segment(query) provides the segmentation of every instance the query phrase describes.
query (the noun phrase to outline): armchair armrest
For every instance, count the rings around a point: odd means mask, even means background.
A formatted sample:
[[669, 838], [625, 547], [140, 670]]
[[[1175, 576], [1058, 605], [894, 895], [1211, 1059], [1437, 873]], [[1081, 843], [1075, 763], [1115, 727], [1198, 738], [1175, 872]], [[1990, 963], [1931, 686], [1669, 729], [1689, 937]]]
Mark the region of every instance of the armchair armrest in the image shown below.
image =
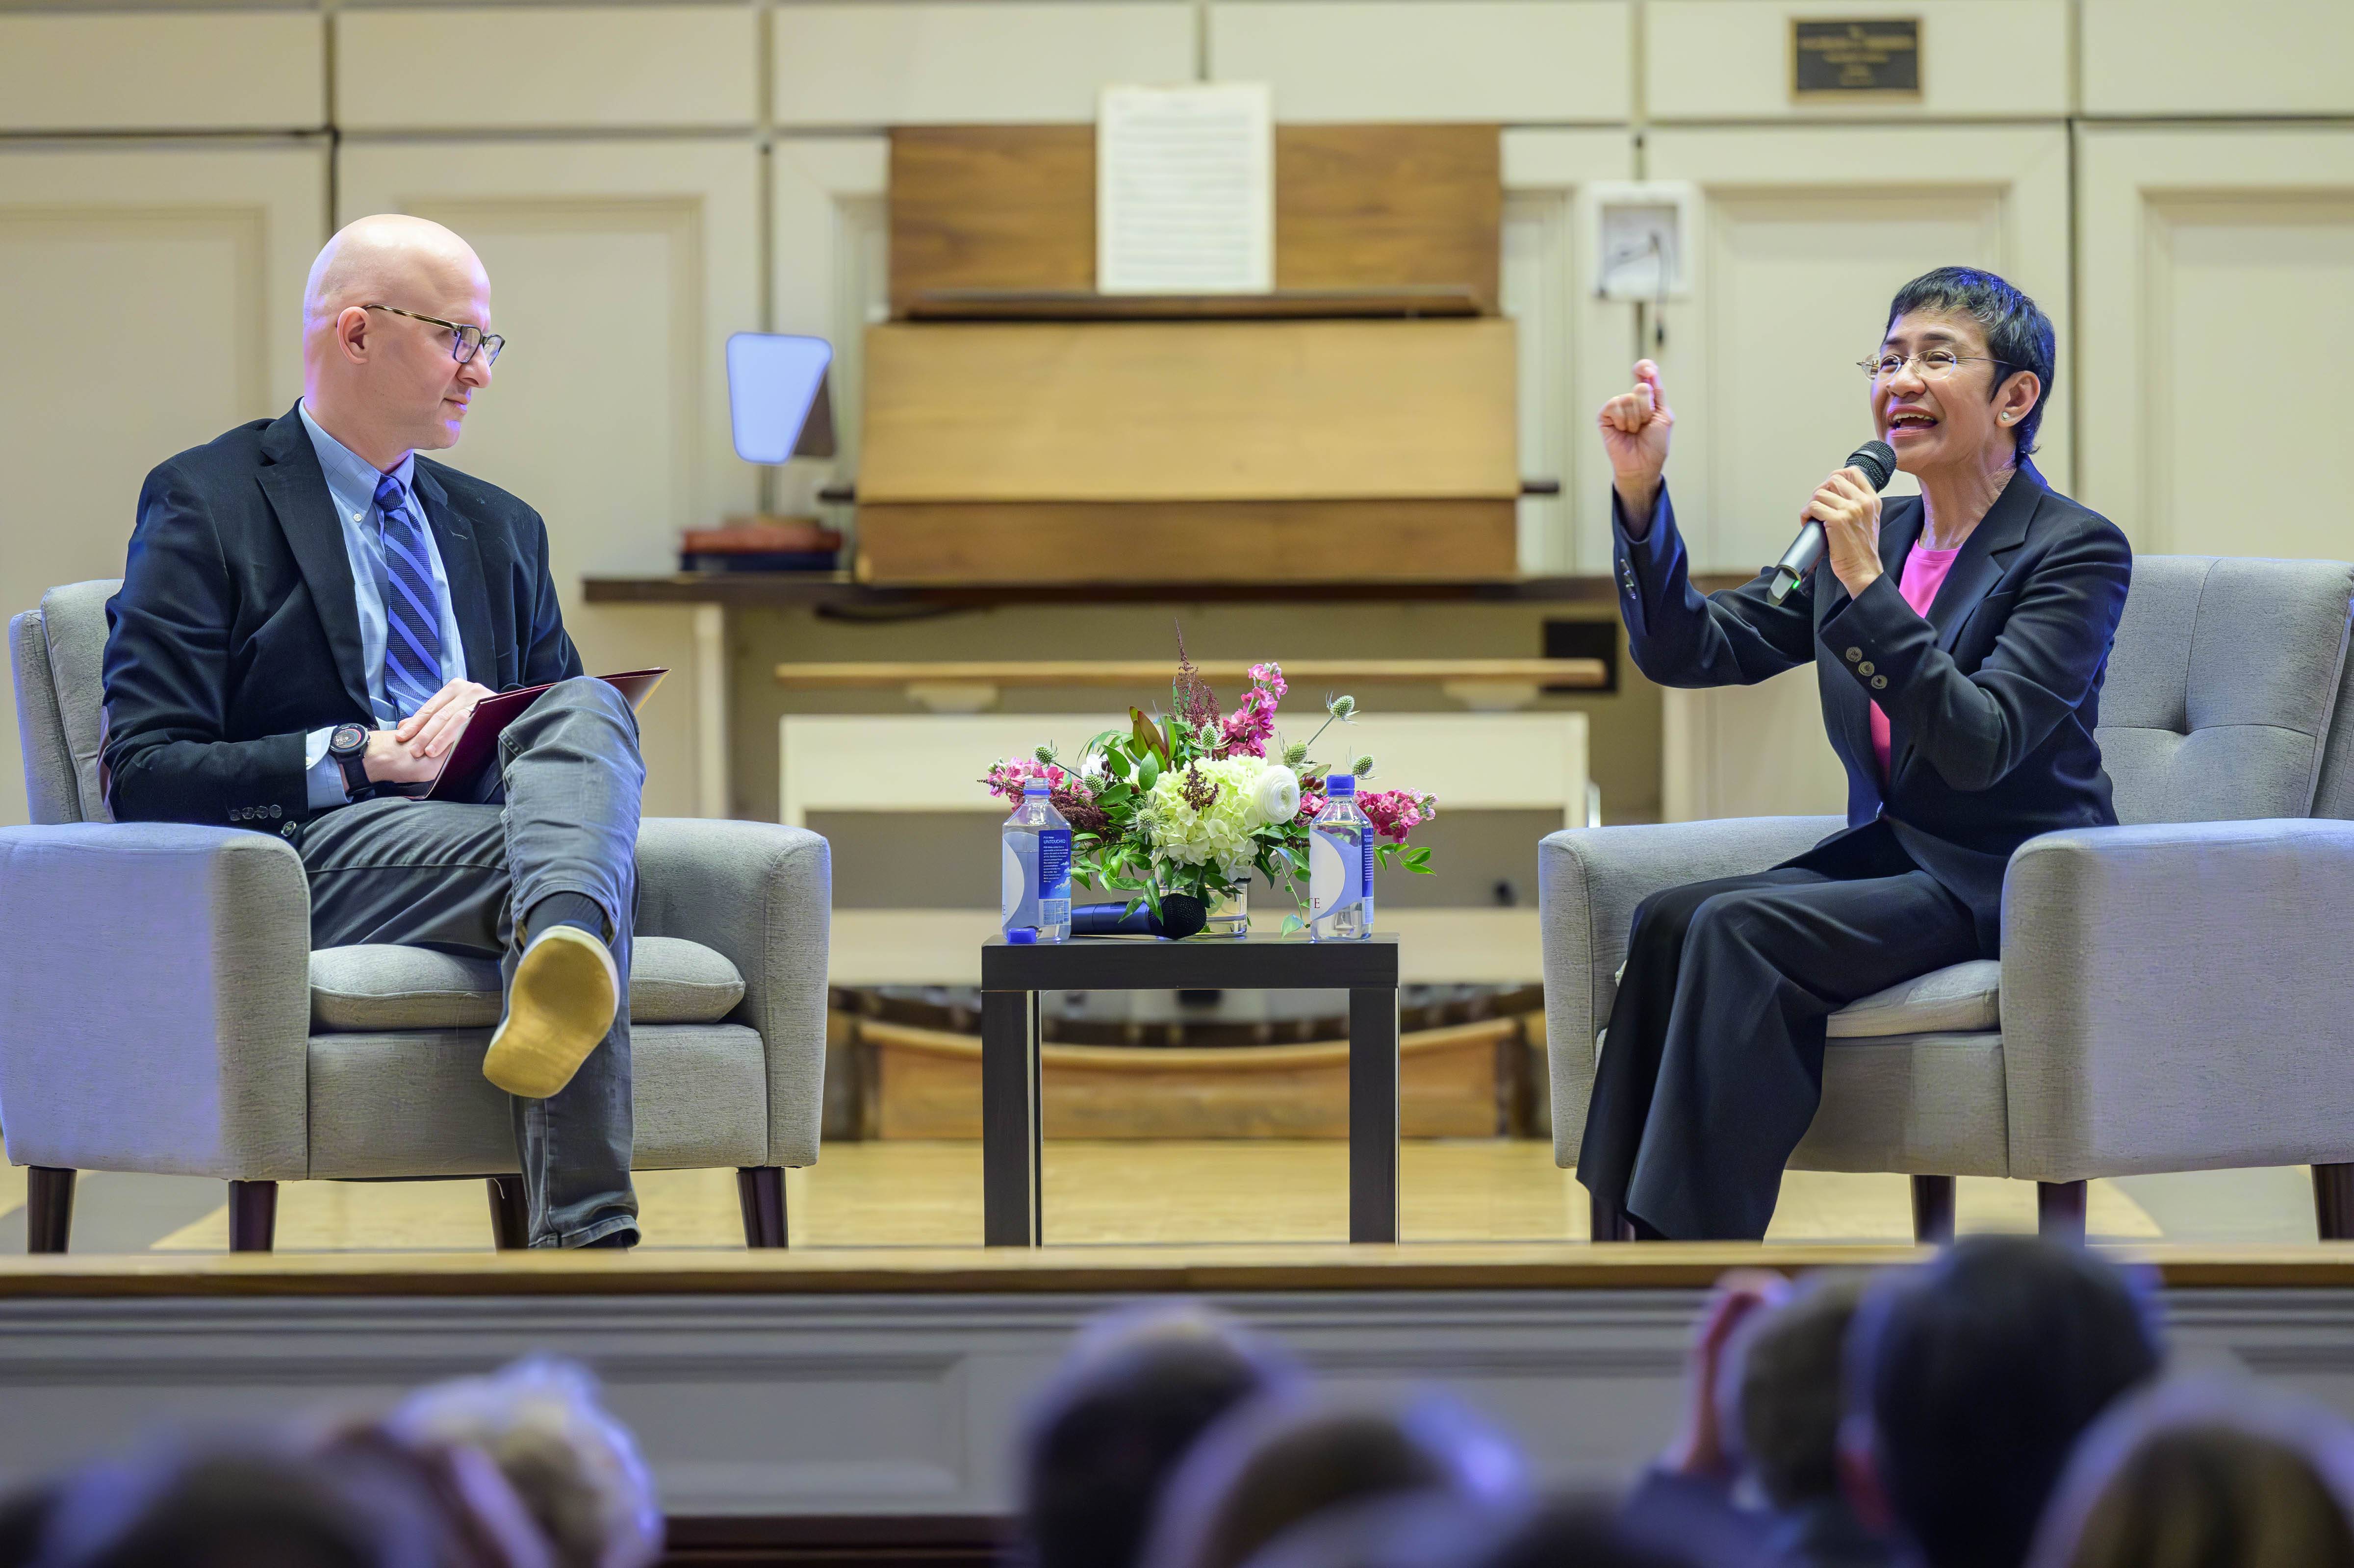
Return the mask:
[[162, 823], [79, 824], [0, 829], [0, 1120], [12, 1162], [247, 1180], [298, 1179], [306, 1175], [309, 911], [306, 879], [298, 853], [278, 837], [248, 831]]
[[1636, 906], [1654, 893], [1692, 882], [1761, 871], [1801, 853], [1846, 825], [1840, 816], [1735, 819], [1564, 831], [1547, 836], [1540, 844], [1540, 912], [1553, 1132], [1557, 1162], [1566, 1167], [1577, 1159], [1596, 1061], [1595, 1037], [1606, 1024]]
[[638, 932], [695, 940], [726, 955], [743, 975], [748, 989], [731, 1019], [758, 1030], [765, 1044], [769, 1091], [769, 1163], [805, 1167], [817, 1160], [822, 1118], [831, 899], [830, 849], [824, 838], [805, 830], [771, 824], [702, 819], [648, 819], [640, 824]]
[[2052, 1181], [2139, 1172], [2354, 1160], [2354, 963], [2349, 963], [2346, 920], [2354, 905], [2354, 821], [2290, 819], [2076, 830], [2039, 836], [2014, 853], [2004, 885], [2001, 1003], [2012, 1176]]

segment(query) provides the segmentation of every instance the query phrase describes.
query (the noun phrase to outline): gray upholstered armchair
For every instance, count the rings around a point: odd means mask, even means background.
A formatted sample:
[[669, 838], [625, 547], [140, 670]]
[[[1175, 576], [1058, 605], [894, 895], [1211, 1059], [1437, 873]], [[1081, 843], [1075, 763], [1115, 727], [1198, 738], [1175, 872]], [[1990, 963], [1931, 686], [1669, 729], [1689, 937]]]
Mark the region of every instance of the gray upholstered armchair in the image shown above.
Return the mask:
[[[2354, 734], [2346, 639], [2354, 567], [2332, 562], [2147, 556], [2138, 559], [2103, 691], [2101, 740], [2122, 827], [2044, 834], [2012, 857], [2004, 886], [2002, 959], [1958, 965], [1854, 1003], [1830, 1019], [1820, 1110], [1790, 1163], [1797, 1169], [1912, 1174], [1917, 1234], [1949, 1234], [1956, 1174], [2036, 1180], [2044, 1228], [2081, 1234], [2086, 1179], [2135, 1173], [2311, 1163], [2322, 1236], [2354, 1237], [2354, 974], [2346, 931], [2354, 884]], [[1841, 818], [1734, 820], [1566, 832], [1543, 841], [1540, 876], [1555, 1154], [1564, 1168], [1576, 1161], [1596, 1057], [1637, 903], [1669, 885], [1765, 869], [1829, 834]]]
[[[497, 965], [409, 948], [374, 946], [310, 951], [307, 883], [296, 851], [271, 832], [111, 821], [97, 782], [104, 603], [117, 584], [90, 581], [53, 589], [10, 628], [32, 827], [0, 829], [0, 1129], [10, 1162], [28, 1167], [29, 1249], [65, 1250], [77, 1170], [209, 1175], [229, 1182], [232, 1249], [270, 1249], [279, 1180], [485, 1177], [498, 1245], [523, 1245], [522, 1199], [507, 1098], [482, 1077], [479, 1063], [502, 1006]], [[732, 821], [651, 819], [639, 837], [641, 903], [631, 989], [637, 1168], [737, 1168], [748, 1245], [785, 1245], [783, 1168], [814, 1163], [820, 1139], [830, 879], [826, 841], [803, 830]]]

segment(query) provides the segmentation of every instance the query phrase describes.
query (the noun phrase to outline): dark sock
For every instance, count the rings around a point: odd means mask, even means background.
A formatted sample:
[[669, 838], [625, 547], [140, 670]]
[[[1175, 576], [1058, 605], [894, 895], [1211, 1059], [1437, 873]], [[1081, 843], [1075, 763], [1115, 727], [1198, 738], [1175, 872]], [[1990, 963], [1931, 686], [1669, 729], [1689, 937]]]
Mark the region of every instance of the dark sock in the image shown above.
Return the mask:
[[526, 939], [536, 937], [546, 928], [557, 925], [570, 925], [583, 929], [600, 942], [606, 941], [607, 920], [603, 911], [594, 899], [578, 893], [558, 892], [545, 896], [531, 907], [525, 920]]
[[640, 1242], [639, 1233], [632, 1228], [610, 1233], [583, 1245], [579, 1250], [599, 1249], [626, 1249], [633, 1247]]

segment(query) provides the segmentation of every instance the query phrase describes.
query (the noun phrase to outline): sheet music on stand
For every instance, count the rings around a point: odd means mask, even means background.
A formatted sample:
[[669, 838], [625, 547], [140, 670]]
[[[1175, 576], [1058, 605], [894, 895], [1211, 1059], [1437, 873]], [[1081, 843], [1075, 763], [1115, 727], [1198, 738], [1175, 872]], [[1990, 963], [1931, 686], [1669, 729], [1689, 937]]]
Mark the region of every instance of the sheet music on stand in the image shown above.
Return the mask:
[[1273, 287], [1272, 99], [1264, 83], [1172, 87], [1108, 87], [1102, 93], [1097, 128], [1097, 290], [1103, 293], [1203, 294], [1269, 292]]

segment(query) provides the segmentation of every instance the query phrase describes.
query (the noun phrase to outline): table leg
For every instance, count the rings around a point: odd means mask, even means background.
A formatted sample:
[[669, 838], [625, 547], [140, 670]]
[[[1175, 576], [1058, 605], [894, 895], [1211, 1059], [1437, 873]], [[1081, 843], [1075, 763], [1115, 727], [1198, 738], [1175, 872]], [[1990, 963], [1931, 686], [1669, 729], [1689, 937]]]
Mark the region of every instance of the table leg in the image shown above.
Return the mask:
[[1039, 1065], [1039, 996], [1033, 991], [985, 991], [982, 994], [982, 1113], [984, 1240], [987, 1245], [1037, 1246], [1042, 1241], [1041, 1168], [1042, 1135]]
[[1395, 988], [1364, 988], [1350, 991], [1350, 1240], [1353, 1243], [1395, 1243], [1399, 1233], [1399, 1044], [1398, 996]]

